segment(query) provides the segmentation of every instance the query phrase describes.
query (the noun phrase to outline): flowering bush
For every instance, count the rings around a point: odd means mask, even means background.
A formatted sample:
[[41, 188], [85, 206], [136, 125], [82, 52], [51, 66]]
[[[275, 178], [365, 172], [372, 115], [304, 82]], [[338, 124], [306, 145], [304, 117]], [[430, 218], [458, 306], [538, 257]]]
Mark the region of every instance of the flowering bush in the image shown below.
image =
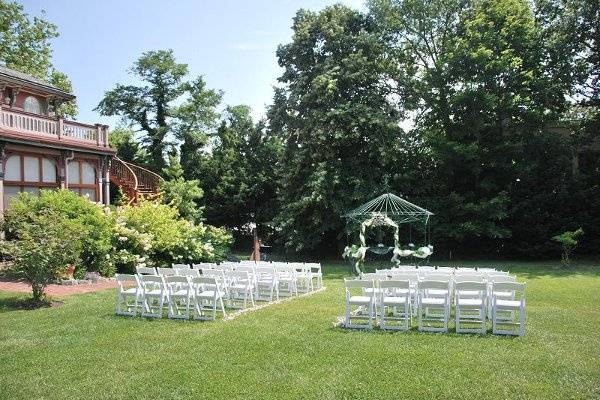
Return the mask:
[[17, 233], [33, 224], [40, 215], [50, 213], [56, 218], [57, 224], [67, 220], [78, 234], [70, 239], [60, 236], [61, 240], [77, 241], [79, 252], [74, 263], [76, 267], [75, 277], [82, 277], [87, 270], [100, 272], [103, 276], [112, 276], [116, 271], [133, 272], [136, 266], [169, 266], [173, 263], [187, 263], [205, 261], [220, 261], [224, 259], [232, 240], [231, 234], [222, 229], [202, 224], [195, 224], [179, 217], [176, 206], [143, 200], [137, 205], [129, 205], [113, 209], [96, 204], [68, 190], [42, 191], [39, 197], [24, 193], [15, 201], [11, 202], [11, 207], [5, 214], [4, 227], [7, 239], [18, 239]]
[[81, 249], [80, 260], [76, 265], [75, 275], [82, 278], [86, 271], [97, 271], [106, 277], [115, 273], [114, 268], [110, 262], [110, 254], [112, 250], [111, 241], [113, 229], [113, 223], [109, 210], [104, 210], [101, 205], [92, 202], [88, 199], [68, 190], [42, 190], [38, 197], [27, 193], [21, 193], [16, 201], [11, 202], [11, 207], [6, 211], [4, 225], [8, 239], [14, 236], [13, 232], [23, 229], [24, 225], [32, 223], [35, 216], [43, 212], [52, 213], [59, 219], [67, 219], [76, 225], [81, 237]]
[[222, 229], [195, 223], [179, 218], [177, 208], [173, 206], [150, 201], [143, 200], [136, 206], [125, 206], [117, 210], [115, 234], [113, 240], [116, 266], [119, 271], [133, 271], [136, 265], [146, 265], [169, 266], [173, 263], [187, 263], [203, 261], [219, 261], [223, 259], [232, 240], [231, 235]]
[[54, 210], [49, 209], [38, 212], [31, 211], [27, 216], [27, 223], [14, 224], [11, 230], [11, 240], [0, 240], [1, 251], [12, 259], [12, 270], [32, 285], [33, 305], [39, 305], [44, 302], [44, 289], [52, 281], [64, 275], [69, 265], [77, 264], [81, 253], [82, 237], [83, 233], [80, 226], [76, 220], [70, 220]]

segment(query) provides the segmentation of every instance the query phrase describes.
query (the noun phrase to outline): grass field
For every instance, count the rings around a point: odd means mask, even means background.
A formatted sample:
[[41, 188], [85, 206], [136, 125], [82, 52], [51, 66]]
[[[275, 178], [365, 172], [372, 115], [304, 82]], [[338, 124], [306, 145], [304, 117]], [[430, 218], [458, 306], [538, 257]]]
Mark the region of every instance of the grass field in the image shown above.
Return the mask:
[[244, 315], [232, 321], [194, 322], [118, 317], [114, 315], [114, 290], [69, 297], [61, 307], [32, 310], [14, 310], [13, 305], [19, 295], [0, 292], [0, 398], [5, 399], [276, 399], [350, 398], [363, 399], [600, 399], [600, 266], [580, 265], [575, 271], [567, 272], [545, 263], [510, 263], [507, 268], [528, 284], [526, 337], [511, 337], [441, 334], [349, 331], [332, 327], [336, 317], [343, 314], [342, 278], [348, 269], [339, 265], [324, 265], [327, 291]]

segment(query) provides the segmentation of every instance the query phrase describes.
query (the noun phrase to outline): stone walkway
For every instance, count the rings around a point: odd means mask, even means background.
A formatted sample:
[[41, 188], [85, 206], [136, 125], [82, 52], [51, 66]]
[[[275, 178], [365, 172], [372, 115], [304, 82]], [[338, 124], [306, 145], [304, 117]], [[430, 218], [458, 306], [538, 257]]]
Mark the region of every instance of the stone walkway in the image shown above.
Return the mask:
[[[47, 295], [54, 296], [67, 296], [71, 295], [98, 291], [117, 287], [116, 281], [112, 280], [95, 283], [85, 283], [71, 286], [65, 285], [52, 284], [48, 285], [45, 291]], [[21, 292], [31, 292], [31, 286], [24, 282], [0, 280], [0, 291]]]

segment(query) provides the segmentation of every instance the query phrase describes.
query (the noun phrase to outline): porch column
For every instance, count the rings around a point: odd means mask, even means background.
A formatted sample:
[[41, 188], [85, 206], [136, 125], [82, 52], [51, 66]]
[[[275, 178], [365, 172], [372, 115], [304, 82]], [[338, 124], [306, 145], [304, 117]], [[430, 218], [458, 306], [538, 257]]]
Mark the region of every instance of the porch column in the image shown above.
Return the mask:
[[103, 172], [104, 172], [103, 186], [103, 197], [103, 202], [106, 206], [110, 204], [110, 169], [111, 159], [110, 157], [106, 157], [104, 162], [105, 168]]
[[4, 162], [6, 158], [5, 147], [5, 143], [0, 141], [0, 220], [2, 220], [4, 215], [4, 189], [3, 185], [5, 173], [4, 168]]

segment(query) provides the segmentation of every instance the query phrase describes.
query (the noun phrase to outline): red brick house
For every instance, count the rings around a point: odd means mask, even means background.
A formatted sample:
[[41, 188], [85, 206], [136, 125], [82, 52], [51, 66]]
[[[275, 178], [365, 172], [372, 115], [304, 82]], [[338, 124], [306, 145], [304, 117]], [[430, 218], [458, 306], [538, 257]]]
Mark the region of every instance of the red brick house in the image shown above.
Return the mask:
[[0, 66], [0, 214], [8, 207], [12, 198], [16, 197], [19, 192], [39, 193], [39, 189], [64, 188], [89, 197], [93, 201], [109, 205], [111, 181], [122, 188], [134, 201], [139, 194], [156, 193], [160, 182], [159, 176], [147, 170], [122, 161], [115, 157], [115, 152], [108, 144], [108, 126], [100, 124], [88, 124], [66, 120], [55, 115], [54, 111], [61, 103], [74, 99], [72, 95], [31, 76]]

